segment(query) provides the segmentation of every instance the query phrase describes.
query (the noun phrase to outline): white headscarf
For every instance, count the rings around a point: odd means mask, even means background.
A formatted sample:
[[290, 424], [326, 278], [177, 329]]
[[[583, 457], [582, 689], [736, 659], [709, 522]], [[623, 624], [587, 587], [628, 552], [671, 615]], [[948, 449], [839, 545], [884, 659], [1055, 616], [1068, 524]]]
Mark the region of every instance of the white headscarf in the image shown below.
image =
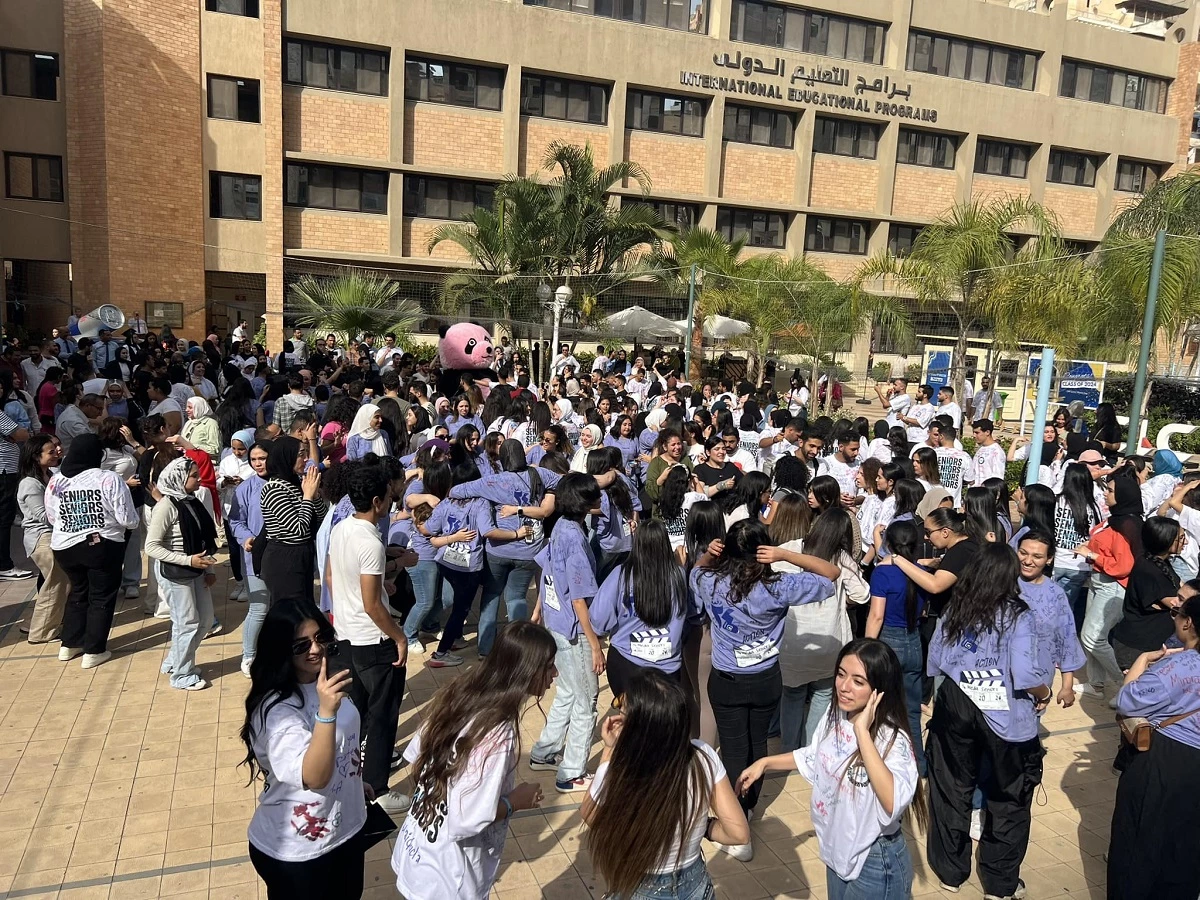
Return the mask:
[[666, 421], [668, 417], [666, 411], [662, 409], [656, 409], [647, 414], [645, 421], [646, 426], [651, 430], [655, 431], [659, 430]]
[[188, 495], [185, 489], [185, 484], [190, 473], [195, 467], [195, 463], [185, 456], [177, 459], [168, 464], [161, 472], [156, 482], [157, 488], [163, 496], [180, 500], [185, 499]]
[[198, 396], [188, 398], [186, 405], [188, 409], [192, 414], [192, 421], [197, 421], [207, 416], [213, 415], [211, 407], [206, 399]]
[[371, 421], [379, 411], [378, 405], [368, 403], [361, 406], [354, 417], [349, 433], [360, 437], [371, 444], [370, 451], [385, 457], [388, 453], [386, 439], [379, 429], [371, 427]]
[[588, 448], [580, 447], [573, 456], [570, 466], [571, 471], [586, 474], [588, 457], [593, 450], [597, 449], [601, 446], [602, 436], [601, 428], [593, 424], [588, 424], [580, 433], [590, 433], [593, 440], [592, 446]]
[[559, 421], [569, 421], [573, 415], [573, 404], [569, 399], [561, 398], [555, 401], [555, 405], [559, 413]]

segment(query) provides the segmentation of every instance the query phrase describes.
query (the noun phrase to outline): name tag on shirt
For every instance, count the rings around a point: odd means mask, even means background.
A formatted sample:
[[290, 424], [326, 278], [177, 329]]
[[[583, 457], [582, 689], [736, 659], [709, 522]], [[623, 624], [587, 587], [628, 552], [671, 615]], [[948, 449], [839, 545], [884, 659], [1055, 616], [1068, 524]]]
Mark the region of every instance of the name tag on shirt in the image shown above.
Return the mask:
[[470, 560], [470, 549], [468, 544], [460, 543], [453, 543], [446, 546], [443, 553], [443, 563], [460, 568], [469, 568]]
[[524, 524], [530, 527], [530, 534], [525, 538], [527, 544], [537, 544], [543, 539], [544, 531], [541, 520], [529, 518], [531, 519], [522, 520]]
[[735, 663], [740, 668], [746, 668], [760, 664], [767, 660], [778, 656], [779, 652], [778, 644], [769, 638], [757, 643], [739, 646], [734, 649]]
[[963, 670], [960, 675], [959, 687], [968, 698], [982, 711], [1009, 711], [1009, 703], [1001, 671], [997, 669], [986, 669], [982, 670]]
[[562, 611], [561, 603], [554, 586], [553, 578], [547, 574], [544, 578], [544, 591], [543, 602], [548, 606], [556, 611]]
[[632, 520], [625, 520], [623, 524], [623, 532], [624, 536], [629, 537], [632, 535]]
[[669, 659], [673, 656], [673, 651], [670, 641], [668, 629], [650, 629], [646, 631], [632, 633], [630, 640], [630, 653], [636, 659], [652, 663], [660, 663]]

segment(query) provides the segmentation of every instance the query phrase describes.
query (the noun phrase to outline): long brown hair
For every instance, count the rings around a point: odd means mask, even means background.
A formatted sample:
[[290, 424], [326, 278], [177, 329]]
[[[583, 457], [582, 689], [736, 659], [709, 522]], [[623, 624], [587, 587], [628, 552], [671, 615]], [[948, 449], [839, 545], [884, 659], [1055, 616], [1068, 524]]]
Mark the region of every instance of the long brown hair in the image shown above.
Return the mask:
[[531, 696], [539, 695], [548, 683], [547, 671], [553, 662], [557, 649], [553, 638], [545, 628], [527, 621], [506, 624], [501, 628], [492, 650], [483, 663], [443, 687], [434, 695], [421, 736], [421, 752], [412, 769], [415, 787], [411, 813], [424, 829], [429, 826], [448, 797], [450, 782], [462, 776], [471, 764], [472, 754], [493, 731], [506, 725], [510, 727], [518, 745], [513, 759], [520, 759], [519, 718], [524, 705]]
[[773, 541], [779, 545], [795, 540], [802, 540], [807, 537], [812, 525], [812, 510], [808, 504], [806, 495], [801, 493], [791, 493], [777, 500], [775, 512], [768, 530]]
[[586, 838], [596, 871], [602, 874], [612, 896], [630, 896], [649, 872], [660, 866], [673, 847], [681, 859], [684, 845], [698, 819], [708, 816], [714, 774], [704, 753], [691, 743], [688, 704], [682, 687], [657, 670], [644, 667], [631, 677], [622, 707], [624, 722], [613, 752]]

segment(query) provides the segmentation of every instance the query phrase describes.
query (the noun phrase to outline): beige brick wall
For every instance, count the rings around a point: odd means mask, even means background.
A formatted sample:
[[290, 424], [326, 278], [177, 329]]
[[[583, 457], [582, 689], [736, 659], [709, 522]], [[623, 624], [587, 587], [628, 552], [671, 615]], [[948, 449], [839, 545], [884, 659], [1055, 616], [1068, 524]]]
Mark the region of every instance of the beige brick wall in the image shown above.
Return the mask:
[[912, 217], [918, 219], [933, 219], [953, 205], [957, 195], [957, 179], [953, 171], [920, 166], [897, 165], [893, 193], [892, 215], [902, 217]]
[[973, 176], [971, 192], [971, 201], [981, 201], [1006, 197], [1030, 197], [1030, 182], [1026, 179], [1021, 179], [996, 176], [990, 176], [977, 173]]
[[784, 204], [790, 205], [794, 202], [796, 163], [794, 151], [759, 147], [747, 144], [723, 141], [720, 196], [725, 199], [758, 202], [770, 205]]
[[840, 281], [850, 278], [857, 269], [868, 257], [859, 255], [805, 252], [805, 257], [823, 270], [833, 278]]
[[1193, 87], [1200, 76], [1200, 42], [1193, 42], [1179, 46], [1178, 69], [1176, 79], [1169, 90], [1166, 111], [1167, 115], [1178, 118], [1179, 126], [1175, 164], [1167, 174], [1174, 174], [1185, 166], [1189, 150], [1195, 95]]
[[573, 123], [538, 117], [522, 117], [520, 121], [518, 175], [533, 175], [541, 169], [547, 148], [556, 141], [577, 145], [590, 145], [598, 166], [606, 166], [609, 156], [609, 135], [607, 127]]
[[438, 244], [431, 253], [427, 248], [432, 233], [440, 226], [448, 223], [444, 220], [404, 217], [402, 224], [402, 252], [405, 257], [426, 258], [453, 261], [470, 261], [469, 254], [456, 243], [445, 241]]
[[1049, 184], [1045, 186], [1043, 202], [1058, 218], [1061, 230], [1068, 236], [1084, 236], [1091, 237], [1096, 231], [1096, 220], [1098, 204], [1098, 195], [1095, 188]]
[[373, 98], [351, 93], [326, 91], [286, 86], [282, 92], [283, 138], [284, 150], [387, 160], [390, 155], [390, 104], [387, 98]]
[[[283, 167], [277, 163], [264, 166], [263, 176], [264, 290], [268, 349], [282, 348], [284, 291], [283, 278], [284, 218], [283, 195]], [[282, 0], [261, 0], [260, 10], [263, 26], [263, 150], [265, 159], [278, 161], [283, 159], [282, 90]]]
[[441, 104], [405, 102], [404, 162], [413, 166], [502, 174], [504, 170], [501, 114]]
[[635, 130], [625, 130], [625, 159], [638, 163], [645, 169], [652, 183], [653, 189], [656, 193], [704, 194], [705, 142], [698, 138], [667, 135]]
[[390, 231], [388, 216], [330, 212], [320, 210], [285, 208], [283, 214], [283, 241], [285, 249], [314, 249], [371, 254], [388, 254]]
[[855, 160], [828, 154], [812, 154], [812, 173], [809, 202], [812, 206], [823, 209], [849, 210], [871, 212], [875, 210], [878, 191], [879, 171], [878, 162], [870, 160]]
[[1133, 192], [1117, 191], [1114, 190], [1108, 220], [1105, 226], [1110, 225], [1117, 216], [1126, 209], [1137, 204], [1142, 195]]

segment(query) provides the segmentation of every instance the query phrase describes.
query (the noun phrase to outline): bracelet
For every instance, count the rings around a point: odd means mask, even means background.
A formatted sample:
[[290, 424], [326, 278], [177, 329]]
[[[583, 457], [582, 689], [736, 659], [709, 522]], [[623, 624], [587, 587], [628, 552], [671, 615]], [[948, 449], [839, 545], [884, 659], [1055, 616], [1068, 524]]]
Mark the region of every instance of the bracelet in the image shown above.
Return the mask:
[[499, 799], [504, 805], [506, 809], [506, 814], [505, 818], [511, 819], [513, 812], [513, 808], [508, 797], [502, 794]]
[[332, 724], [336, 723], [336, 715], [331, 717], [325, 717], [317, 714], [314, 720], [318, 723], [325, 724]]

